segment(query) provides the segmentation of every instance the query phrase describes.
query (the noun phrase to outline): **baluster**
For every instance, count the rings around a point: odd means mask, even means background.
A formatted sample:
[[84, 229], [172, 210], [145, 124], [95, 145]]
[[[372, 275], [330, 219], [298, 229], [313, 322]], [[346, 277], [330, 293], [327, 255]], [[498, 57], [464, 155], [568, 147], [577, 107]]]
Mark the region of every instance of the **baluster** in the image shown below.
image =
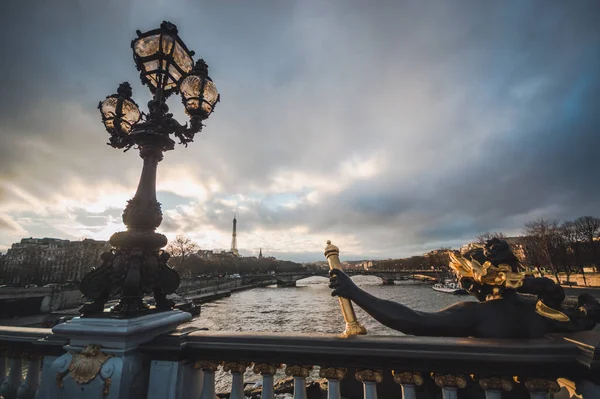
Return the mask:
[[248, 362], [244, 363], [228, 362], [223, 363], [223, 371], [231, 373], [232, 377], [232, 385], [231, 390], [230, 399], [245, 399], [243, 381], [245, 370], [252, 364]]
[[285, 373], [289, 376], [293, 376], [294, 380], [294, 388], [293, 399], [307, 399], [306, 390], [306, 384], [305, 380], [308, 376], [313, 367], [313, 366], [290, 365], [286, 366]]
[[531, 399], [547, 399], [549, 393], [556, 393], [560, 391], [560, 387], [557, 381], [553, 380], [541, 379], [525, 379], [525, 387], [530, 393]]
[[216, 399], [215, 382], [215, 372], [219, 366], [219, 362], [211, 361], [199, 361], [194, 364], [194, 368], [202, 370], [203, 374], [203, 382], [201, 394], [200, 399]]
[[[478, 378], [479, 385], [485, 392], [485, 399], [502, 399], [502, 392], [510, 392], [513, 388], [513, 383], [511, 379], [495, 377], [485, 377], [481, 378]], [[475, 377], [472, 378], [475, 379]]]
[[17, 391], [22, 379], [22, 360], [21, 355], [13, 352], [9, 354], [9, 366], [9, 370], [8, 375], [3, 382], [0, 388], [0, 396], [4, 396], [5, 399], [12, 399], [16, 398]]
[[34, 399], [38, 390], [39, 385], [40, 381], [40, 377], [41, 363], [43, 356], [34, 354], [28, 354], [27, 357], [29, 364], [27, 370], [27, 374], [25, 380], [22, 382], [17, 391], [17, 395], [18, 399]]
[[328, 394], [327, 399], [341, 399], [340, 382], [345, 376], [347, 370], [344, 368], [322, 368], [319, 372], [320, 377], [328, 379]]
[[465, 388], [467, 385], [466, 379], [462, 375], [440, 374], [435, 373], [431, 373], [431, 376], [434, 380], [437, 386], [442, 389], [442, 395], [443, 399], [458, 399], [457, 390], [460, 389]]
[[377, 399], [377, 389], [376, 384], [381, 382], [383, 379], [383, 375], [381, 370], [371, 370], [367, 369], [365, 370], [357, 370], [355, 373], [355, 378], [363, 383], [364, 391], [364, 399]]
[[273, 376], [282, 365], [278, 364], [259, 363], [255, 365], [253, 369], [254, 373], [262, 375], [262, 388], [261, 399], [274, 399], [274, 380]]
[[6, 377], [6, 351], [0, 349], [0, 387], [4, 381]]
[[416, 399], [416, 386], [421, 386], [424, 381], [420, 373], [406, 372], [400, 372], [392, 371], [394, 382], [400, 385], [402, 390], [402, 399]]

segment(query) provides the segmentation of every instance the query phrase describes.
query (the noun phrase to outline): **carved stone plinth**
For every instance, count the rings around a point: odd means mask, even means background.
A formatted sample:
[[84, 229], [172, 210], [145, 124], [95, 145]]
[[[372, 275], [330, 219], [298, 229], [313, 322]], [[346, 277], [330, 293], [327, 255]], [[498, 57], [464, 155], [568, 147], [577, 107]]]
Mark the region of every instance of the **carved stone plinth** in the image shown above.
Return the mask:
[[[44, 374], [50, 373], [54, 382], [51, 387], [45, 387], [44, 392], [47, 399], [92, 397], [102, 397], [108, 399], [132, 399], [153, 397], [148, 392], [148, 378], [149, 374], [147, 358], [137, 349], [139, 345], [150, 341], [158, 336], [175, 330], [180, 323], [191, 320], [189, 313], [178, 311], [172, 311], [126, 319], [102, 318], [75, 318], [52, 328], [54, 335], [69, 338], [69, 345], [65, 347], [67, 353], [57, 358], [47, 370], [44, 366]], [[165, 387], [168, 386], [168, 373], [154, 375], [154, 383]], [[43, 378], [45, 382], [50, 378]]]

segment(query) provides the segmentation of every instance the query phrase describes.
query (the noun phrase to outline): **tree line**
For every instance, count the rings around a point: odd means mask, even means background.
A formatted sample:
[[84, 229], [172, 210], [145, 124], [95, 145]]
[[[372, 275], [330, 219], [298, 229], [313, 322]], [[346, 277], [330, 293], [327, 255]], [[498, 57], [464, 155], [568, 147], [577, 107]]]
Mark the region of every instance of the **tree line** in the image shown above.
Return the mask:
[[195, 278], [205, 276], [215, 276], [233, 274], [265, 273], [274, 272], [287, 272], [302, 271], [306, 269], [300, 264], [294, 262], [278, 260], [271, 258], [247, 258], [228, 255], [215, 254], [209, 258], [204, 258], [198, 255], [199, 246], [188, 237], [184, 235], [179, 235], [169, 242], [165, 250], [171, 254], [169, 265], [179, 272], [180, 276], [185, 279]]
[[[551, 273], [559, 282], [561, 275], [565, 276], [568, 284], [573, 274], [581, 274], [587, 286], [585, 271], [592, 267], [597, 273], [600, 262], [600, 218], [591, 216], [583, 216], [574, 220], [566, 221], [541, 218], [525, 223], [521, 236], [508, 240], [514, 253], [524, 265], [542, 275]], [[378, 260], [372, 269], [376, 270], [404, 270], [447, 269], [449, 261], [448, 251], [460, 252], [449, 248], [440, 248], [422, 256], [415, 256], [399, 259]], [[492, 238], [508, 239], [503, 232], [485, 232], [477, 236], [475, 242], [482, 244]]]
[[600, 218], [591, 216], [584, 216], [571, 221], [561, 221], [554, 219], [539, 219], [526, 223], [523, 231], [524, 235], [524, 253], [527, 264], [543, 274], [543, 270], [549, 271], [559, 281], [559, 274], [563, 273], [569, 283], [572, 274], [581, 274], [587, 286], [585, 269], [592, 266], [596, 272], [600, 259], [599, 241], [600, 233]]

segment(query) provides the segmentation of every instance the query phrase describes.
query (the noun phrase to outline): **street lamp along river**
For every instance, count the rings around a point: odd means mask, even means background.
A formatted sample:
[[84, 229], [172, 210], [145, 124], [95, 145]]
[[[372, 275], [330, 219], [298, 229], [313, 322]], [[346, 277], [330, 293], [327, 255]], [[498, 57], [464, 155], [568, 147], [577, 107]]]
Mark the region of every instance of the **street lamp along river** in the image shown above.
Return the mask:
[[[152, 293], [156, 302], [155, 311], [170, 310], [174, 304], [165, 297], [179, 288], [180, 280], [178, 273], [167, 265], [170, 254], [160, 249], [167, 244], [167, 237], [155, 231], [163, 219], [160, 204], [156, 198], [156, 169], [163, 156], [163, 152], [174, 149], [175, 143], [169, 135], [174, 134], [185, 147], [203, 127], [203, 120], [209, 117], [220, 97], [214, 84], [208, 75], [208, 65], [201, 59], [193, 63], [194, 51], [189, 51], [178, 35], [176, 25], [164, 21], [159, 28], [145, 33], [137, 31], [138, 37], [132, 41], [134, 59], [142, 81], [152, 91], [153, 97], [148, 104], [148, 114], [142, 113], [132, 98], [132, 87], [126, 82], [122, 83], [115, 94], [109, 96], [98, 105], [106, 129], [110, 135], [109, 145], [126, 151], [136, 145], [144, 164], [136, 194], [128, 203], [123, 213], [123, 221], [128, 231], [114, 233], [109, 240], [114, 248], [101, 255], [102, 265], [85, 275], [80, 286], [81, 291], [90, 301], [80, 309], [83, 316], [106, 314], [111, 317], [127, 317], [136, 316], [152, 310], [143, 300], [144, 295]], [[179, 93], [191, 123], [183, 125], [174, 119], [165, 101], [173, 93]], [[104, 313], [104, 307], [111, 295], [117, 295], [121, 301], [108, 312]]]

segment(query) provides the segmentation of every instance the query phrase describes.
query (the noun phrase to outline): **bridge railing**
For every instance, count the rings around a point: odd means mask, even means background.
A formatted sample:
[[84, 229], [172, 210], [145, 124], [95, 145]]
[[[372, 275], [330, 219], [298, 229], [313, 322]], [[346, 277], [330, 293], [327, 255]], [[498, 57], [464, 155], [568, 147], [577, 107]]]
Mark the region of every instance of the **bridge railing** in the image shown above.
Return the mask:
[[144, 346], [143, 350], [155, 360], [149, 381], [157, 381], [148, 398], [171, 397], [167, 386], [159, 379], [159, 372], [179, 364], [187, 368], [183, 386], [196, 389], [191, 397], [183, 393], [172, 397], [210, 399], [215, 398], [215, 382], [224, 378], [223, 374], [230, 374], [230, 399], [241, 399], [251, 395], [248, 391], [244, 392], [244, 379], [256, 374], [260, 376], [262, 389], [261, 399], [269, 399], [274, 397], [274, 375], [294, 377], [294, 399], [306, 399], [306, 378], [323, 378], [326, 382], [328, 399], [338, 399], [342, 396], [351, 399], [397, 398], [453, 398], [463, 391], [470, 398], [570, 398], [577, 384], [587, 392], [585, 398], [600, 398], [600, 394], [593, 382], [597, 377], [595, 348], [600, 340], [600, 334], [576, 335], [566, 338], [557, 336], [538, 340], [501, 340], [456, 338], [359, 336], [348, 339], [329, 335], [304, 335], [187, 331], [164, 335]]
[[[274, 399], [274, 381], [285, 376], [293, 378], [293, 399], [307, 399], [306, 382], [310, 379], [319, 380], [326, 389], [329, 399], [367, 399], [464, 398], [506, 399], [511, 398], [600, 398], [598, 361], [600, 345], [600, 334], [596, 332], [579, 333], [569, 336], [554, 336], [537, 340], [501, 340], [458, 338], [364, 336], [348, 338], [325, 335], [223, 332], [203, 331], [190, 327], [163, 334], [135, 349], [146, 361], [139, 380], [148, 382], [143, 395], [149, 399], [216, 399], [217, 384], [226, 384], [230, 399], [241, 399], [257, 395], [244, 390], [244, 380], [259, 378], [262, 387], [260, 395], [262, 399]], [[61, 391], [60, 378], [52, 366], [65, 351], [63, 347], [69, 341], [45, 329], [0, 327], [0, 395], [7, 399], [29, 399], [76, 398]], [[97, 397], [121, 398], [118, 390], [105, 381]]]
[[25, 399], [44, 398], [42, 385], [48, 386], [55, 382], [50, 380], [42, 382], [41, 371], [43, 367], [48, 368], [56, 358], [64, 353], [63, 346], [69, 343], [67, 339], [55, 336], [50, 329], [0, 326], [0, 397], [7, 399]]

